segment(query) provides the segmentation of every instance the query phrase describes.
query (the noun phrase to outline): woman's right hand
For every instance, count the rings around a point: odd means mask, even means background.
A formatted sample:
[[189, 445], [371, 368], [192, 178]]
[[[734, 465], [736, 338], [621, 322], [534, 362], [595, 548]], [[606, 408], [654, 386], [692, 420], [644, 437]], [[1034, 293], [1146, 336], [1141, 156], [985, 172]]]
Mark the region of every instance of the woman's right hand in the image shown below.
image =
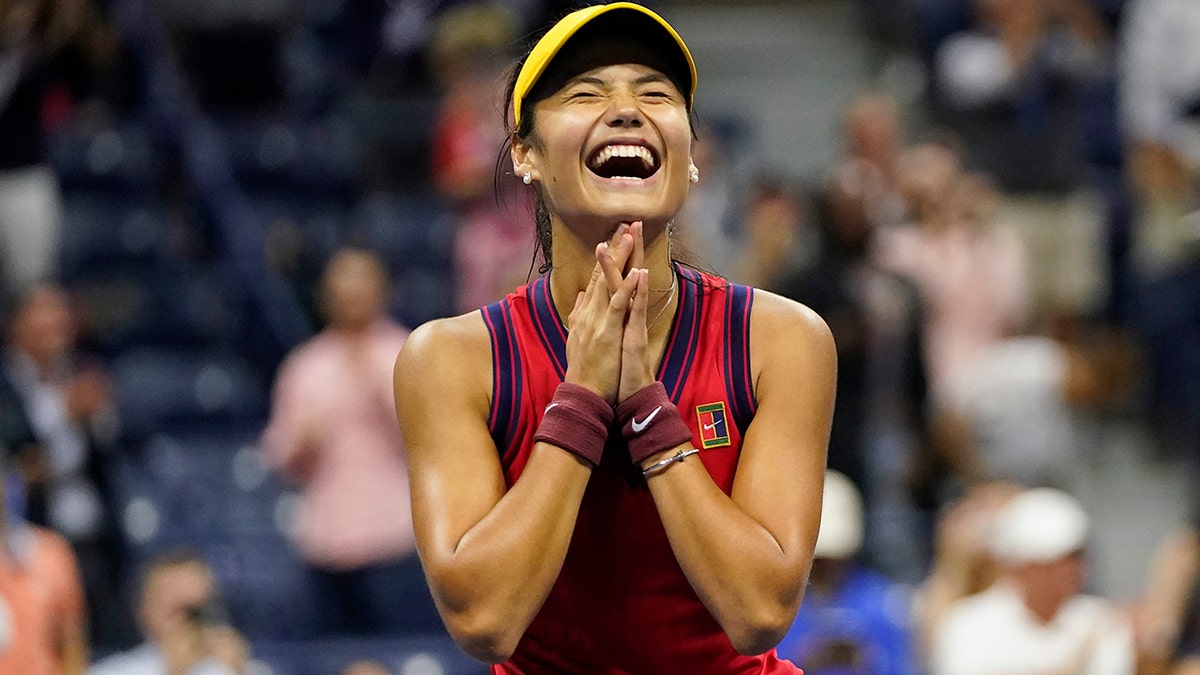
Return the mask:
[[631, 274], [626, 277], [622, 273], [633, 252], [634, 242], [628, 226], [622, 225], [613, 236], [613, 243], [600, 243], [595, 252], [597, 262], [586, 290], [577, 295], [575, 305], [568, 318], [567, 361], [568, 365], [565, 381], [588, 387], [611, 404], [615, 404], [621, 370], [621, 355], [625, 321], [638, 280], [638, 275]]

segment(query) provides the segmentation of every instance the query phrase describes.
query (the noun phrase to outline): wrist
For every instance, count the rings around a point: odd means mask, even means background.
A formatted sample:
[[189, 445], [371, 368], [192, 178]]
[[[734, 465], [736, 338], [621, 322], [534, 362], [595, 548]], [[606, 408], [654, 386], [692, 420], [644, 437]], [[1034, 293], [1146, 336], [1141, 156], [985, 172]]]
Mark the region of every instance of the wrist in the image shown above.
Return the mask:
[[580, 373], [578, 369], [574, 369], [569, 365], [564, 375], [562, 384], [566, 384], [588, 390], [604, 401], [611, 409], [615, 404], [616, 393], [615, 389], [607, 389], [602, 386], [596, 386], [590, 382], [587, 373]]
[[654, 457], [658, 458], [644, 463], [642, 469], [643, 478], [647, 479], [664, 471], [671, 465], [677, 462], [684, 462], [687, 458], [699, 453], [699, 449], [679, 447], [674, 453], [659, 453]]
[[692, 441], [692, 433], [680, 415], [678, 409], [669, 398], [662, 383], [656, 381], [644, 387], [616, 407], [616, 419], [628, 445], [630, 457], [636, 465], [645, 468], [647, 460]]
[[552, 400], [546, 407], [534, 438], [535, 442], [545, 442], [575, 454], [593, 467], [599, 465], [614, 415], [612, 406], [593, 390], [583, 385], [563, 381], [558, 387]]

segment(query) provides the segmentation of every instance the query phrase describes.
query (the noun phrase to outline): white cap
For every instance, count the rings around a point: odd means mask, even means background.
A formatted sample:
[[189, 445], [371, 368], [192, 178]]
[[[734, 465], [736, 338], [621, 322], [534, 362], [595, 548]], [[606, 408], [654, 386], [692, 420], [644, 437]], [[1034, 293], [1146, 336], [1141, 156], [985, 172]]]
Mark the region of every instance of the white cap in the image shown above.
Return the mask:
[[850, 479], [840, 472], [829, 470], [826, 474], [824, 485], [821, 522], [815, 549], [814, 556], [818, 558], [846, 559], [856, 554], [861, 547], [863, 540], [863, 508], [860, 494]]
[[992, 540], [993, 553], [1002, 563], [1017, 564], [1054, 561], [1085, 548], [1090, 519], [1077, 500], [1063, 491], [1050, 488], [1037, 488], [1024, 491], [1013, 498], [998, 514]]

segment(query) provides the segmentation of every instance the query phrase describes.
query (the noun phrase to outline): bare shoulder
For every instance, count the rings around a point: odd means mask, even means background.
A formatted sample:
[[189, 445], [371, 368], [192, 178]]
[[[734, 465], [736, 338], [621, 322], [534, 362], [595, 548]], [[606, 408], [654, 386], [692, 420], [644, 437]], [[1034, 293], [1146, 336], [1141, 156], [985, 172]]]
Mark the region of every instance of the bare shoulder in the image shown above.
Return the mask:
[[818, 383], [825, 383], [831, 386], [836, 376], [837, 364], [836, 350], [832, 334], [826, 323], [815, 311], [803, 304], [761, 289], [755, 289], [751, 315], [750, 346], [751, 364], [756, 394], [761, 398], [777, 390], [786, 398], [794, 396], [792, 388], [801, 384], [811, 388]]
[[485, 356], [490, 356], [490, 338], [485, 324], [479, 312], [472, 312], [462, 315], [428, 321], [413, 329], [406, 340], [398, 358], [399, 366], [405, 368], [418, 367], [431, 361], [449, 360], [455, 361], [483, 350]]
[[832, 351], [834, 346], [832, 334], [825, 321], [814, 311], [806, 305], [762, 289], [754, 289], [754, 298], [751, 315], [752, 341], [769, 343], [783, 342], [802, 346], [819, 351]]
[[412, 386], [422, 386], [455, 384], [468, 385], [482, 381], [481, 375], [486, 375], [490, 383], [491, 361], [491, 341], [481, 313], [477, 311], [453, 317], [433, 320], [416, 327], [407, 338], [397, 357], [394, 374], [397, 391]]

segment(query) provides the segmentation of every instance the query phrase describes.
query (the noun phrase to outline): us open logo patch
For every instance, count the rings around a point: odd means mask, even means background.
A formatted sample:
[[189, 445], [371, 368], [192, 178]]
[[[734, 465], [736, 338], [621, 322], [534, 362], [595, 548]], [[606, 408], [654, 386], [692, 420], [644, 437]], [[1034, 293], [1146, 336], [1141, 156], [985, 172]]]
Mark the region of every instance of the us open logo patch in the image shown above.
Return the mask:
[[728, 426], [725, 402], [716, 402], [697, 406], [696, 410], [702, 447], [706, 449], [731, 445]]

